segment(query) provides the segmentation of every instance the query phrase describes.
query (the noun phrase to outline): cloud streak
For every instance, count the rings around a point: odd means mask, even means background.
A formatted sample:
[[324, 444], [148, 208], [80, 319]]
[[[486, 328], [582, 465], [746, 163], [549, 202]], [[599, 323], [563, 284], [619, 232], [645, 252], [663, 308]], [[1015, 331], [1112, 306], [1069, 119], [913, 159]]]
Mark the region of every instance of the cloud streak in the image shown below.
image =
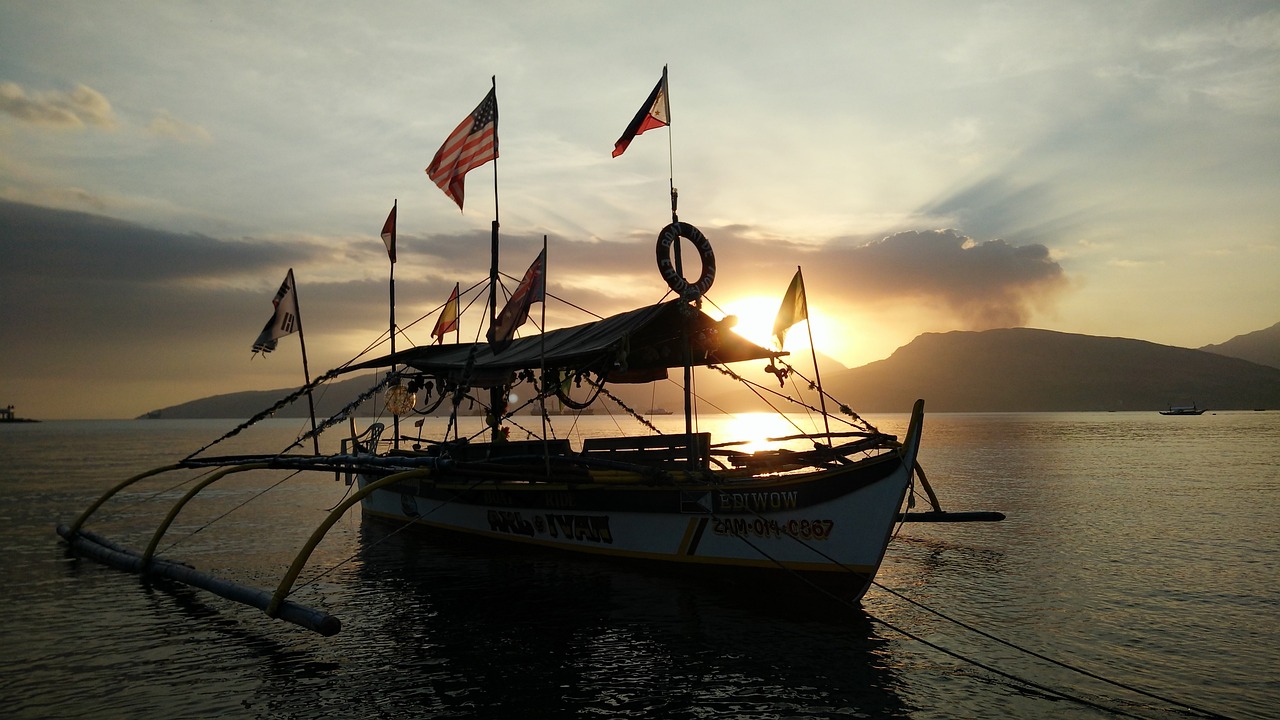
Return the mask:
[[167, 111], [159, 111], [148, 125], [147, 130], [153, 135], [182, 142], [188, 142], [207, 143], [212, 142], [213, 138], [210, 132], [200, 125], [186, 122], [175, 117]]
[[81, 129], [88, 125], [104, 129], [114, 129], [118, 124], [111, 104], [103, 94], [83, 84], [77, 86], [69, 92], [55, 91], [38, 92], [29, 94], [22, 86], [12, 82], [0, 83], [0, 111], [25, 123], [59, 129]]

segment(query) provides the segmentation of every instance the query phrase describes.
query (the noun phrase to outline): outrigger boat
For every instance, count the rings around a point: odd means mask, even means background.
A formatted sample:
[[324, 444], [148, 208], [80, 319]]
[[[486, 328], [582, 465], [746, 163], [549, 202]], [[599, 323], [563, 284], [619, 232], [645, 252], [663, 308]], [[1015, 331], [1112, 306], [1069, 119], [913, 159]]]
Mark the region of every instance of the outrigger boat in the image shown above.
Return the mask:
[[[229, 433], [227, 437], [339, 374], [385, 367], [397, 368], [315, 432], [337, 425], [363, 400], [385, 390], [389, 406], [402, 416], [452, 403], [451, 438], [382, 437], [386, 425], [377, 422], [343, 440], [340, 454], [197, 456], [133, 477], [111, 489], [70, 525], [57, 530], [76, 552], [133, 572], [168, 577], [262, 609], [268, 614], [329, 635], [340, 629], [336, 617], [288, 601], [291, 587], [324, 534], [350, 507], [359, 504], [365, 517], [464, 537], [693, 569], [706, 576], [789, 579], [856, 602], [873, 581], [897, 522], [906, 521], [956, 522], [1003, 519], [999, 513], [943, 512], [918, 462], [924, 416], [923, 401], [916, 401], [903, 439], [880, 431], [841, 403], [841, 415], [822, 415], [825, 422], [840, 422], [843, 431], [818, 430], [776, 439], [781, 446], [749, 452], [704, 432], [687, 432], [664, 434], [609, 391], [611, 384], [665, 379], [672, 368], [715, 367], [759, 393], [764, 388], [730, 368], [737, 362], [767, 360], [774, 376], [795, 372], [781, 353], [753, 344], [699, 308], [696, 297], [668, 300], [585, 324], [514, 340], [500, 353], [484, 342], [416, 347], [331, 371]], [[306, 470], [337, 474], [358, 486], [318, 527], [274, 592], [246, 587], [155, 556], [157, 546], [174, 519], [199, 491], [231, 473], [260, 469]], [[92, 514], [117, 492], [146, 477], [181, 468], [209, 471], [170, 511], [143, 553], [120, 547], [83, 527]], [[584, 438], [576, 449], [565, 437], [507, 440], [503, 426], [528, 405], [508, 407], [509, 393], [525, 385], [533, 387], [533, 405], [555, 398], [570, 408], [587, 404], [571, 399], [572, 385], [586, 386], [595, 402], [612, 401], [645, 428], [641, 435]], [[459, 436], [457, 419], [462, 402], [470, 400], [486, 405], [488, 438]], [[918, 479], [933, 510], [913, 513], [903, 506]], [[697, 232], [682, 223], [663, 232]], [[822, 410], [797, 400], [810, 413]]]
[[[330, 371], [229, 432], [226, 439], [342, 373], [388, 369], [383, 378], [338, 414], [313, 427], [282, 454], [213, 456], [203, 454], [218, 440], [177, 463], [137, 475], [112, 488], [72, 523], [57, 530], [75, 551], [126, 570], [173, 579], [261, 609], [267, 614], [330, 635], [342, 626], [335, 617], [288, 600], [294, 583], [327, 530], [357, 503], [365, 518], [459, 537], [695, 570], [701, 576], [768, 579], [776, 593], [817, 588], [850, 603], [861, 598], [876, 575], [897, 523], [904, 521], [954, 522], [1003, 519], [1001, 514], [943, 512], [918, 463], [924, 417], [922, 400], [916, 402], [903, 438], [881, 432], [840, 402], [831, 414], [814, 359], [815, 382], [793, 383], [797, 395], [816, 388], [818, 403], [784, 395], [745, 377], [739, 363], [766, 360], [766, 372], [776, 381], [802, 376], [783, 359], [788, 353], [763, 348], [734, 332], [729, 318], [715, 319], [701, 307], [717, 275], [711, 244], [697, 228], [679, 221], [672, 187], [672, 221], [657, 235], [658, 270], [675, 297], [587, 323], [514, 339], [514, 331], [526, 320], [530, 302], [545, 302], [545, 248], [498, 315], [498, 221], [493, 221], [493, 252], [488, 285], [489, 341], [395, 349], [394, 274], [389, 354]], [[183, 509], [202, 490], [230, 474], [260, 469], [330, 472], [356, 486], [318, 526], [273, 591], [247, 587], [156, 556], [160, 541]], [[692, 372], [699, 367], [715, 368], [762, 397], [771, 394], [820, 419], [821, 427], [774, 439], [771, 447], [748, 452], [739, 441], [696, 431]], [[145, 478], [183, 468], [204, 473], [169, 511], [143, 552], [128, 550], [84, 528], [90, 517], [116, 493]], [[666, 434], [610, 391], [612, 385], [664, 381], [675, 368], [683, 371], [684, 431]], [[442, 147], [427, 173], [461, 206], [461, 176], [443, 169], [442, 158], [452, 147], [483, 154], [497, 123], [493, 91]], [[552, 428], [552, 407], [582, 412], [610, 403], [638, 422], [638, 433], [582, 438], [576, 446]], [[391, 438], [380, 421], [357, 433], [353, 422], [338, 454], [321, 454], [316, 435], [348, 419], [363, 401], [383, 391], [392, 421]], [[434, 412], [447, 402], [451, 408], [444, 436], [426, 439], [401, 435], [400, 417]], [[505, 430], [529, 407], [538, 407], [543, 431], [532, 439], [511, 440]], [[701, 276], [691, 283], [682, 276], [680, 241], [690, 241], [702, 262]], [[462, 403], [482, 405], [486, 425], [472, 436], [460, 433]], [[287, 305], [297, 311], [291, 270], [276, 299], [278, 319]], [[917, 479], [933, 507], [929, 512], [910, 512]], [[783, 304], [806, 302], [799, 270]], [[394, 270], [394, 206], [383, 232]], [[275, 347], [270, 322], [258, 342]], [[288, 454], [311, 440], [314, 454]], [[512, 408], [515, 389], [532, 400]], [[665, 87], [666, 73], [646, 109]]]
[[1161, 415], [1174, 416], [1191, 416], [1202, 415], [1206, 410], [1193, 404], [1189, 406], [1169, 406], [1168, 410], [1159, 411]]

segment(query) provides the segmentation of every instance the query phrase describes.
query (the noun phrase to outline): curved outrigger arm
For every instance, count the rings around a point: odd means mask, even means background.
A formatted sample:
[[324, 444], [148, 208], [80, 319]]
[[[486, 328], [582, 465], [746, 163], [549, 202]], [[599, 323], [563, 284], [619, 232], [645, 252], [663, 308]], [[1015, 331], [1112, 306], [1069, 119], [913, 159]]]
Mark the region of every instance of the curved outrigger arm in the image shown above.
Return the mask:
[[197, 494], [206, 487], [228, 475], [234, 473], [260, 469], [266, 469], [270, 467], [267, 463], [256, 463], [252, 464], [228, 467], [213, 473], [190, 489], [171, 509], [157, 529], [142, 556], [142, 566], [144, 571], [152, 561], [157, 547], [162, 537], [184, 507]]
[[328, 531], [342, 516], [351, 507], [374, 491], [407, 479], [429, 476], [431, 468], [416, 468], [386, 476], [368, 484], [349, 496], [331, 511], [324, 521], [318, 526], [299, 553], [281, 581], [267, 606], [263, 608], [268, 616], [275, 617], [285, 600], [298, 576], [312, 553]]
[[181, 463], [175, 463], [150, 470], [133, 476], [123, 481], [111, 488], [85, 510], [73, 523], [68, 529], [71, 534], [78, 533], [90, 516], [106, 502], [120, 491], [141, 480], [156, 475], [186, 467]]
[[201, 572], [184, 564], [154, 557], [159, 542], [185, 505], [206, 487], [231, 473], [260, 469], [298, 469], [298, 465], [310, 465], [312, 469], [332, 469], [339, 464], [355, 462], [375, 469], [379, 464], [375, 458], [358, 458], [350, 456], [332, 456], [316, 464], [314, 457], [309, 463], [271, 462], [251, 462], [222, 468], [205, 478], [182, 497], [171, 509], [153, 535], [144, 553], [122, 547], [95, 533], [82, 529], [85, 523], [103, 504], [122, 490], [143, 479], [178, 469], [190, 469], [194, 464], [186, 462], [163, 466], [133, 476], [111, 488], [79, 516], [71, 526], [59, 525], [56, 532], [78, 553], [117, 569], [152, 576], [164, 577], [264, 611], [270, 617], [286, 621], [328, 636], [339, 633], [342, 621], [333, 616], [286, 599], [308, 559], [328, 531], [346, 511], [372, 492], [406, 479], [428, 476], [439, 461], [433, 457], [429, 465], [387, 475], [358, 490], [331, 511], [307, 541], [273, 593]]

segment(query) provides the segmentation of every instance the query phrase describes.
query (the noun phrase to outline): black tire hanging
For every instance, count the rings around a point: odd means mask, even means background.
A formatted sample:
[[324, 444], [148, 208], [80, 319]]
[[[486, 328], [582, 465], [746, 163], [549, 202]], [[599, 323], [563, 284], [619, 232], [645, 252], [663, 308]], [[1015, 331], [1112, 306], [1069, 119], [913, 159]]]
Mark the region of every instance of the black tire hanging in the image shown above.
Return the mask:
[[[675, 222], [664, 227], [658, 236], [656, 246], [656, 255], [659, 272], [670, 288], [685, 300], [693, 300], [704, 295], [711, 287], [715, 279], [716, 271], [714, 252], [709, 240], [696, 227], [684, 222]], [[671, 247], [681, 238], [689, 240], [698, 252], [702, 265], [701, 275], [696, 282], [690, 283], [676, 269], [671, 259]]]

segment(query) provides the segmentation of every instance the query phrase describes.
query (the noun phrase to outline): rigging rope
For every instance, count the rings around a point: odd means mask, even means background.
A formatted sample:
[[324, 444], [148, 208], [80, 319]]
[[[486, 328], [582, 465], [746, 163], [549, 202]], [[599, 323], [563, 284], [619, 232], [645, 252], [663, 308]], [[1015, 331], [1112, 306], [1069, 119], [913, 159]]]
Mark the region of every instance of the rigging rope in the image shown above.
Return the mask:
[[[1120, 681], [1114, 680], [1074, 665], [1054, 659], [993, 635], [930, 607], [882, 584], [872, 578], [870, 584], [916, 607], [967, 630], [1012, 649], [1064, 669], [1139, 695], [1216, 720], [1232, 720], [1228, 716], [1175, 699], [1157, 694]], [[1110, 713], [1127, 717], [1141, 718], [1125, 711], [1110, 707], [1039, 684], [1035, 682], [995, 668], [929, 641], [873, 615], [864, 608], [863, 612], [874, 621], [942, 653], [985, 670], [1056, 696]], [[856, 607], [793, 571], [746, 537], [739, 535], [740, 539], [764, 558], [824, 595], [852, 609]], [[851, 573], [855, 572], [802, 538], [787, 534], [796, 542], [835, 565]], [[764, 519], [757, 511], [748, 510], [757, 517]]]
[[278, 481], [264, 488], [257, 493], [195, 529], [186, 535], [175, 540], [162, 550], [159, 554], [166, 553], [225, 518], [234, 512], [263, 496], [268, 492], [304, 471], [300, 469], [294, 471]]

